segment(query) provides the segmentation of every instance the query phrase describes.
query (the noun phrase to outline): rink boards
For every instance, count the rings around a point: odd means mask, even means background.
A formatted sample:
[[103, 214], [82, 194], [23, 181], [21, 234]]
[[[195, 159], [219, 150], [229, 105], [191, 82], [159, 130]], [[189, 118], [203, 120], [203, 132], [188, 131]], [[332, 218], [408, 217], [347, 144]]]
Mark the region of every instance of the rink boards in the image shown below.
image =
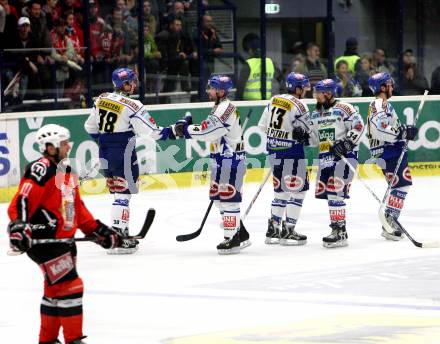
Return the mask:
[[[40, 156], [35, 142], [35, 133], [43, 124], [54, 123], [67, 127], [71, 131], [73, 146], [70, 156], [72, 164], [80, 174], [98, 180], [85, 182], [82, 189], [86, 193], [100, 193], [105, 191], [105, 186], [97, 168], [98, 146], [84, 130], [83, 125], [89, 113], [90, 109], [0, 114], [0, 201], [4, 202], [9, 200], [15, 191], [25, 165]], [[205, 143], [192, 140], [161, 141], [156, 145], [152, 139], [138, 139], [137, 149], [141, 174], [141, 190], [175, 187], [189, 187], [206, 183], [209, 169], [209, 147]], [[440, 175], [440, 96], [428, 96], [418, 122], [419, 134], [417, 140], [409, 143], [409, 159], [415, 176]], [[267, 101], [253, 101], [251, 102], [235, 102], [242, 118], [251, 115], [244, 132], [244, 136], [248, 166], [246, 181], [251, 182], [261, 181], [263, 174], [262, 170], [267, 166], [265, 148], [265, 136], [256, 126]], [[195, 104], [180, 104], [152, 105], [148, 107], [159, 126], [166, 126], [173, 123], [187, 111], [191, 111], [195, 123], [202, 121], [209, 113], [213, 103], [199, 103]], [[421, 96], [410, 97], [393, 97], [392, 102], [403, 123], [412, 124]], [[371, 98], [350, 98], [345, 100], [357, 107], [365, 121]], [[361, 164], [369, 159], [368, 140], [364, 135], [360, 145], [359, 157]], [[306, 153], [310, 167], [316, 166], [317, 149], [307, 148]], [[378, 176], [369, 163], [366, 168], [360, 170], [362, 176], [368, 178]], [[313, 110], [315, 102], [310, 98], [306, 103]]]

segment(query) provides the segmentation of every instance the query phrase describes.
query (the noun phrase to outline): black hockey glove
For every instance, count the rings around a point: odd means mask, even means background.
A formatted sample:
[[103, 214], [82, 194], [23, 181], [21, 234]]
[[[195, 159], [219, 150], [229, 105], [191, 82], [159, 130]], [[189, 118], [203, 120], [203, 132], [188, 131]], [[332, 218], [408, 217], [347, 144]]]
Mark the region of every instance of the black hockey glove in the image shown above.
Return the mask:
[[309, 135], [303, 127], [294, 127], [292, 131], [292, 138], [302, 144], [308, 142], [309, 136]]
[[349, 140], [347, 139], [340, 139], [342, 140], [337, 140], [330, 149], [330, 152], [334, 154], [335, 156], [339, 157], [346, 156], [348, 152], [352, 151], [355, 146], [356, 145]]
[[399, 133], [397, 137], [398, 140], [405, 139], [410, 141], [413, 140], [414, 140], [418, 133], [418, 129], [416, 126], [412, 125], [404, 125], [402, 124], [399, 129]]
[[91, 234], [97, 237], [97, 244], [98, 244], [105, 249], [108, 249], [118, 247], [120, 243], [120, 237], [116, 231], [104, 224], [97, 220], [98, 225], [94, 232]]
[[16, 220], [10, 222], [8, 226], [8, 230], [10, 242], [10, 246], [13, 250], [17, 251], [26, 252], [31, 248], [32, 244], [32, 235], [31, 228], [29, 224], [20, 220]]

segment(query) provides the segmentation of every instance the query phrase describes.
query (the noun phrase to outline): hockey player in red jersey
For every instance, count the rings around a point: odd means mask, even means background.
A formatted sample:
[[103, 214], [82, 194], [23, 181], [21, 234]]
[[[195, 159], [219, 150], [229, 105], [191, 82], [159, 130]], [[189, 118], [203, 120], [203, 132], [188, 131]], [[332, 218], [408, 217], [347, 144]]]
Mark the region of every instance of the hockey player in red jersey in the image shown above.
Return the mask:
[[66, 344], [81, 344], [84, 337], [82, 330], [82, 305], [83, 283], [76, 270], [76, 246], [74, 241], [66, 242], [38, 244], [33, 243], [33, 239], [62, 238], [73, 238], [78, 227], [86, 236], [94, 236], [99, 245], [107, 249], [119, 245], [119, 236], [100, 221], [95, 219], [85, 206], [80, 197], [78, 187], [77, 178], [65, 162], [71, 148], [69, 130], [54, 124], [44, 126], [37, 131], [36, 140], [44, 157], [30, 163], [26, 168], [18, 189], [7, 211], [11, 221], [8, 226], [11, 247], [13, 251], [25, 252], [32, 260], [38, 264], [44, 275], [44, 293], [41, 303], [41, 324], [38, 344], [51, 344], [60, 343], [57, 338], [62, 326]]

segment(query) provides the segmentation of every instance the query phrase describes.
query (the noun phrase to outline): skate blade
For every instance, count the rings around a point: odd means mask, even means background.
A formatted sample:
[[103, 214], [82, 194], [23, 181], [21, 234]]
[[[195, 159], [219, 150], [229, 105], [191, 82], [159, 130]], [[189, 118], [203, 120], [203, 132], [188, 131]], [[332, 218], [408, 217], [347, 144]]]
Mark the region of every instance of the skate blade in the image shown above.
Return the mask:
[[234, 247], [230, 249], [217, 249], [219, 255], [227, 255], [236, 254], [240, 253], [240, 247]]
[[124, 255], [131, 254], [135, 253], [138, 249], [138, 247], [134, 247], [136, 248], [120, 248], [108, 249], [107, 252], [108, 255]]
[[266, 237], [265, 240], [265, 244], [271, 245], [275, 244], [279, 244], [280, 240], [279, 238], [274, 238]]
[[323, 246], [326, 248], [331, 248], [344, 247], [348, 246], [348, 243], [345, 239], [344, 241], [340, 241], [333, 243], [331, 243], [323, 242]]
[[393, 235], [389, 233], [385, 230], [383, 230], [381, 234], [381, 236], [388, 240], [393, 241], [399, 241], [403, 239], [403, 235], [399, 236]]
[[283, 246], [301, 246], [306, 244], [307, 242], [307, 240], [302, 240], [284, 239], [280, 239], [279, 244]]
[[240, 243], [240, 250], [244, 249], [250, 246], [251, 246], [252, 242], [251, 244], [250, 240], [246, 240]]

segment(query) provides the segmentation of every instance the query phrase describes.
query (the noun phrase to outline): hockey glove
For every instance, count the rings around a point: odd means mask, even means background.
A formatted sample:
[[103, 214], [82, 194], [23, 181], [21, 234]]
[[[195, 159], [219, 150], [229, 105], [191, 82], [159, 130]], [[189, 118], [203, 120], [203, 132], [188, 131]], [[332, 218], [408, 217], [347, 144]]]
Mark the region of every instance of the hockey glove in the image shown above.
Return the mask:
[[414, 140], [418, 133], [418, 129], [416, 126], [412, 125], [404, 125], [402, 124], [399, 129], [399, 133], [397, 137], [398, 140], [410, 140], [408, 141]]
[[26, 252], [31, 248], [32, 244], [32, 235], [31, 228], [29, 224], [20, 220], [16, 220], [9, 223], [8, 228], [9, 237], [10, 241], [10, 246], [13, 250], [17, 251]]
[[292, 131], [292, 138], [302, 144], [308, 142], [309, 136], [309, 135], [303, 127], [294, 127]]
[[174, 126], [174, 130], [176, 137], [189, 139], [191, 137], [188, 132], [188, 125], [192, 125], [192, 118], [191, 113], [187, 112], [186, 111], [185, 117], [182, 119], [177, 121], [175, 125]]
[[348, 152], [352, 151], [355, 146], [356, 145], [349, 140], [347, 139], [340, 139], [342, 140], [337, 140], [330, 149], [330, 152], [334, 154], [335, 156], [339, 157], [346, 156]]
[[105, 249], [108, 249], [118, 247], [120, 243], [120, 236], [116, 231], [104, 224], [97, 220], [98, 225], [94, 232], [91, 234], [97, 237], [97, 244], [98, 244]]

